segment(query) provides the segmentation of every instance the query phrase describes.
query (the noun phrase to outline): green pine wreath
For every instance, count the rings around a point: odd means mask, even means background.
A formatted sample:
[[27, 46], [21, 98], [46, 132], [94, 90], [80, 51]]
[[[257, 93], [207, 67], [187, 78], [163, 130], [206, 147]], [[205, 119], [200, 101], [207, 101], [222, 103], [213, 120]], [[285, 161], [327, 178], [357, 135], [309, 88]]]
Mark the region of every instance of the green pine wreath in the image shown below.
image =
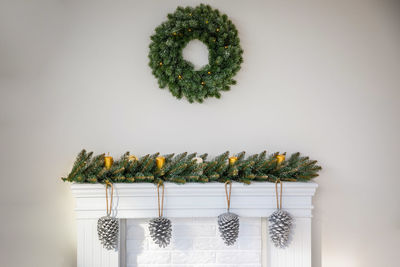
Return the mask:
[[[173, 14], [168, 14], [168, 20], [158, 26], [155, 30], [155, 34], [151, 36], [150, 52], [149, 55], [152, 72], [158, 80], [160, 88], [168, 87], [171, 93], [180, 100], [184, 96], [191, 104], [195, 101], [202, 103], [205, 98], [210, 97], [220, 98], [221, 92], [230, 90], [230, 86], [237, 82], [231, 78], [240, 70], [240, 65], [243, 61], [242, 55], [243, 51], [241, 47], [237, 29], [233, 23], [228, 19], [227, 15], [223, 14], [207, 5], [202, 4], [194, 8], [190, 7], [178, 7]], [[198, 39], [207, 45], [209, 52], [209, 63], [200, 70], [195, 71], [193, 64], [183, 59], [182, 51], [189, 41]]]

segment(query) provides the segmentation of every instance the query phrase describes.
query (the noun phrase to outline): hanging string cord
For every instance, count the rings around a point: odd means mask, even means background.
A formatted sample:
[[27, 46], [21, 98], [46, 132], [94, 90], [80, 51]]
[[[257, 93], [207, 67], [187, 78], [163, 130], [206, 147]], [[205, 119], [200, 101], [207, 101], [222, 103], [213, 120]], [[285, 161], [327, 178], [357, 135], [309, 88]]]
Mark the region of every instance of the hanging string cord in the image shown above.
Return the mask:
[[[110, 216], [111, 214], [112, 209], [113, 193], [113, 187], [112, 183], [111, 183], [108, 181], [106, 181], [106, 208], [107, 216]], [[110, 202], [109, 204], [108, 197], [108, 187], [112, 188], [111, 189], [111, 193]]]
[[[226, 195], [227, 205], [227, 209], [229, 213], [230, 207], [231, 194], [232, 186], [232, 182], [228, 180], [228, 181], [225, 182], [225, 189]], [[227, 188], [229, 184], [229, 193], [228, 195], [228, 190]]]
[[[282, 190], [283, 184], [281, 180], [279, 179], [278, 178], [275, 182], [276, 197], [277, 209], [282, 209]], [[278, 195], [278, 193], [278, 182], [280, 185], [280, 196], [278, 200], [279, 193]]]
[[[164, 187], [165, 189], [163, 182], [162, 184], [161, 182], [157, 184], [157, 188], [158, 204], [158, 211], [159, 217], [162, 217], [163, 216], [163, 212], [164, 196]], [[160, 202], [160, 196], [159, 187], [162, 186], [162, 190], [161, 205]]]

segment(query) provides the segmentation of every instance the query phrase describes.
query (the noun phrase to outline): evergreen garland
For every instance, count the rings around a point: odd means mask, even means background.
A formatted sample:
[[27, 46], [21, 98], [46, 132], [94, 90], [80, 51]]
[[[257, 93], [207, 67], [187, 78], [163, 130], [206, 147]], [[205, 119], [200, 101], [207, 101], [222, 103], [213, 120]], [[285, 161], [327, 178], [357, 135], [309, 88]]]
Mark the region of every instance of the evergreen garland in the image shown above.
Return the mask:
[[[149, 183], [170, 182], [182, 184], [188, 182], [198, 182], [202, 183], [211, 182], [224, 182], [228, 180], [249, 184], [253, 181], [275, 182], [276, 180], [298, 182], [308, 181], [318, 176], [318, 173], [321, 169], [316, 160], [311, 160], [307, 157], [301, 156], [300, 153], [295, 153], [279, 164], [277, 159], [278, 153], [267, 155], [266, 151], [259, 154], [252, 155], [246, 158], [244, 152], [237, 154], [237, 161], [232, 164], [228, 164], [229, 152], [225, 152], [211, 160], [207, 160], [207, 153], [199, 156], [195, 153], [188, 154], [187, 152], [176, 155], [172, 154], [164, 155], [165, 163], [163, 167], [159, 169], [156, 164], [156, 159], [160, 154], [158, 153], [145, 155], [136, 160], [131, 160], [129, 152], [124, 153], [109, 169], [104, 167], [104, 153], [93, 157], [93, 152], [89, 152], [82, 150], [77, 157], [69, 175], [61, 180], [72, 182], [83, 183], [105, 183], [107, 180], [113, 183], [136, 183], [145, 182]], [[204, 162], [198, 164], [195, 158], [196, 156], [202, 158]]]
[[[219, 11], [207, 5], [202, 4], [194, 8], [190, 7], [178, 7], [173, 14], [168, 14], [168, 20], [160, 25], [155, 29], [155, 33], [151, 38], [150, 51], [149, 55], [150, 61], [149, 65], [152, 69], [152, 72], [158, 80], [160, 88], [164, 88], [167, 86], [172, 94], [180, 100], [183, 96], [191, 103], [195, 101], [202, 103], [205, 98], [210, 97], [220, 98], [221, 92], [230, 90], [230, 86], [237, 82], [231, 78], [240, 70], [240, 65], [243, 61], [242, 56], [243, 51], [240, 46], [240, 42], [237, 29], [224, 13], [222, 16]], [[204, 67], [199, 71], [195, 71], [193, 65], [189, 62], [185, 61], [182, 56], [182, 50], [192, 39], [197, 39], [206, 44], [209, 50], [209, 64]]]

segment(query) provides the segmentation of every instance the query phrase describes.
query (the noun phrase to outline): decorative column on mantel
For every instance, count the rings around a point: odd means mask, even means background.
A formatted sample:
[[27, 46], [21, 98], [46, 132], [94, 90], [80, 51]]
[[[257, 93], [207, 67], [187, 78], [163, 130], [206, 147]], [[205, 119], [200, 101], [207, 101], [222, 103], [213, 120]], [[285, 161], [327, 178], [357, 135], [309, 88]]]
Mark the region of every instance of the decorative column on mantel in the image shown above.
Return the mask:
[[[158, 214], [158, 210], [155, 185], [147, 183], [126, 184], [114, 184], [113, 215], [121, 219], [120, 244], [118, 251], [109, 251], [102, 248], [97, 236], [97, 219], [105, 215], [105, 186], [100, 184], [71, 184], [72, 195], [76, 198], [76, 210], [78, 232], [77, 243], [77, 267], [120, 267], [125, 266], [125, 219], [146, 218], [152, 218]], [[285, 249], [277, 249], [268, 240], [264, 248], [266, 257], [266, 267], [311, 267], [311, 233], [312, 199], [318, 184], [311, 182], [304, 183], [288, 182], [283, 185], [283, 208], [295, 217], [294, 235], [289, 247]], [[172, 218], [211, 217], [216, 217], [222, 213], [226, 212], [226, 203], [224, 183], [191, 183], [180, 185], [165, 182], [164, 216]], [[232, 190], [231, 211], [242, 217], [268, 217], [276, 208], [275, 185], [271, 183], [253, 183], [249, 185], [238, 183], [233, 183]]]

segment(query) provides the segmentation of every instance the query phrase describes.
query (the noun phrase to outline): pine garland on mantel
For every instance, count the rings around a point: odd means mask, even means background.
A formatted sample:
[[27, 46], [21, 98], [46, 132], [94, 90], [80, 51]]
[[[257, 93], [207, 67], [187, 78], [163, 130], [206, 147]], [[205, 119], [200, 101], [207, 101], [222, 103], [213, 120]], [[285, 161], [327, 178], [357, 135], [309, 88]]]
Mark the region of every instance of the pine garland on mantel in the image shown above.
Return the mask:
[[266, 151], [246, 157], [244, 151], [231, 157], [228, 151], [211, 160], [207, 160], [207, 154], [198, 155], [194, 153], [189, 154], [185, 152], [177, 155], [171, 154], [162, 156], [158, 153], [145, 155], [139, 158], [127, 152], [112, 164], [107, 164], [107, 158], [111, 159], [104, 154], [93, 156], [93, 152], [82, 150], [77, 157], [69, 175], [61, 180], [79, 183], [104, 183], [108, 181], [114, 183], [150, 183], [171, 182], [181, 184], [188, 182], [201, 182], [199, 183], [234, 181], [249, 184], [253, 181], [275, 182], [277, 180], [295, 182], [305, 182], [317, 177], [321, 167], [317, 165], [317, 161], [301, 155], [297, 151], [285, 160], [286, 153], [281, 154], [277, 153], [268, 155]]

